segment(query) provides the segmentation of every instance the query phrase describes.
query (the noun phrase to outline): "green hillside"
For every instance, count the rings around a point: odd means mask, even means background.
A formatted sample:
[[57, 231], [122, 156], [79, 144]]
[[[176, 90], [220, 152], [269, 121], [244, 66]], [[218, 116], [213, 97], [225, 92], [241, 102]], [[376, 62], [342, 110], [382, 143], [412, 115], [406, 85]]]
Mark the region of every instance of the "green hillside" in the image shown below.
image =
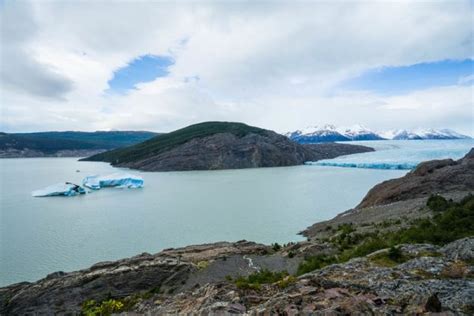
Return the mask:
[[49, 132], [27, 133], [16, 133], [12, 134], [0, 132], [0, 150], [4, 151], [13, 150], [25, 150], [25, 149], [38, 151], [47, 154], [52, 154], [61, 150], [88, 150], [111, 149], [128, 146], [141, 142], [156, 136], [156, 133], [148, 132], [121, 131], [107, 132], [76, 132], [69, 131], [65, 132]]
[[19, 133], [11, 134], [12, 135], [37, 139], [46, 140], [53, 140], [56, 142], [64, 142], [68, 141], [81, 143], [81, 146], [104, 149], [111, 149], [128, 146], [142, 142], [158, 135], [157, 133], [142, 131], [107, 131], [85, 132], [69, 131], [59, 132], [53, 131], [51, 132]]
[[243, 123], [225, 122], [205, 122], [196, 124], [165, 134], [153, 138], [141, 143], [129, 147], [117, 149], [92, 156], [83, 160], [96, 161], [105, 161], [114, 164], [130, 162], [139, 159], [143, 159], [174, 148], [195, 138], [201, 138], [213, 135], [219, 133], [230, 133], [242, 137], [250, 133], [261, 134], [267, 133], [268, 131], [260, 128], [249, 126]]

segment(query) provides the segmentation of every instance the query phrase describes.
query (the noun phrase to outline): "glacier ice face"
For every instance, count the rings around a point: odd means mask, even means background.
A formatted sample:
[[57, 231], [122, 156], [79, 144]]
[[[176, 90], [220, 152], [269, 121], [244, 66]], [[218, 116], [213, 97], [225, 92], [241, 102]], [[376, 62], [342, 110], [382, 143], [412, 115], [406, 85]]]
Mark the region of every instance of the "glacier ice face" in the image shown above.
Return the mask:
[[474, 139], [460, 139], [458, 140], [395, 140], [373, 141], [361, 141], [357, 144], [365, 145], [374, 148], [375, 152], [371, 152], [342, 156], [332, 159], [321, 160], [314, 162], [306, 162], [307, 165], [332, 166], [355, 168], [383, 169], [394, 170], [409, 170], [414, 168], [421, 162], [436, 159], [461, 159], [474, 145]]
[[96, 175], [87, 177], [83, 179], [82, 184], [86, 187], [91, 189], [96, 190], [106, 187], [131, 188], [139, 188], [143, 187], [144, 182], [141, 177], [128, 174], [115, 173], [110, 175], [102, 176]]
[[389, 163], [389, 162], [384, 163], [384, 162], [377, 163], [377, 162], [373, 163], [367, 162], [338, 162], [323, 161], [319, 162], [305, 162], [309, 165], [330, 166], [337, 167], [356, 168], [375, 169], [398, 170], [410, 170], [416, 167], [418, 163], [412, 162], [403, 162], [399, 163], [393, 162]]
[[43, 189], [37, 190], [32, 192], [32, 197], [39, 197], [60, 196], [68, 196], [68, 197], [86, 193], [86, 190], [83, 188], [81, 186], [66, 182], [67, 183], [60, 183], [49, 186]]

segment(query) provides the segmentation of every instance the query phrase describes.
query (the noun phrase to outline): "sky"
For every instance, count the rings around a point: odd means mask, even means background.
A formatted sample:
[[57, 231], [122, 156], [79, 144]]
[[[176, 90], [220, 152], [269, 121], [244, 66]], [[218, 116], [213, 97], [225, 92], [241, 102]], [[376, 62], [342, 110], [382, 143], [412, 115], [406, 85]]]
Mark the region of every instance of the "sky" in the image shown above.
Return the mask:
[[57, 130], [145, 130], [165, 132], [203, 121], [237, 121], [281, 132], [327, 123], [342, 126], [361, 124], [375, 130], [427, 128], [449, 128], [474, 137], [474, 1], [262, 1], [86, 1], [18, 1], [0, 0], [0, 132], [23, 132]]

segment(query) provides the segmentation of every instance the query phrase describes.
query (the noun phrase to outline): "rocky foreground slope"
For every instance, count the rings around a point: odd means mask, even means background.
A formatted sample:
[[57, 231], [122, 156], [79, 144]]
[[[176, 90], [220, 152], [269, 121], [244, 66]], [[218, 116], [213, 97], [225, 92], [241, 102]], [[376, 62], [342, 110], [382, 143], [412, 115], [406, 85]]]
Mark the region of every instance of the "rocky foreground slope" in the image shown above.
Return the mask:
[[84, 159], [90, 161], [106, 161], [115, 166], [150, 171], [214, 170], [219, 169], [228, 169], [287, 166], [300, 165], [307, 161], [314, 161], [348, 154], [373, 151], [370, 147], [341, 144], [313, 145], [307, 146], [296, 143], [283, 136], [272, 131], [246, 125], [241, 123], [221, 122], [206, 122], [197, 124], [163, 135], [133, 146], [103, 153]]
[[[165, 250], [155, 255], [145, 253], [131, 258], [110, 262], [103, 262], [86, 269], [69, 273], [55, 272], [36, 282], [15, 284], [0, 289], [0, 315], [39, 315], [64, 314], [107, 315], [120, 312], [124, 315], [201, 314], [261, 314], [368, 315], [425, 314], [442, 312], [448, 315], [472, 315], [474, 311], [474, 195], [474, 190], [469, 179], [457, 176], [457, 185], [435, 195], [412, 198], [408, 194], [401, 200], [387, 204], [382, 200], [369, 207], [359, 207], [342, 214], [331, 220], [313, 225], [304, 232], [309, 240], [303, 242], [268, 246], [245, 241], [234, 243], [225, 242]], [[460, 168], [467, 174], [472, 171], [472, 150], [466, 157], [457, 162], [429, 171], [437, 163], [423, 164], [405, 178], [409, 180], [415, 173], [427, 180], [413, 183], [426, 184], [435, 171], [455, 167]]]

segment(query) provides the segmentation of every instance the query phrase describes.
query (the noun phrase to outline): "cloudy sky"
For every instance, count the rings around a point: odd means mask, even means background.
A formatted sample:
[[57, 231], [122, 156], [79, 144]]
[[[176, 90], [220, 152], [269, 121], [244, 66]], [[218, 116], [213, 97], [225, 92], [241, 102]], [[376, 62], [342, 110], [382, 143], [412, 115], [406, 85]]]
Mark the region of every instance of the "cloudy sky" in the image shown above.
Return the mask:
[[209, 120], [239, 121], [282, 132], [325, 123], [346, 126], [360, 123], [376, 130], [420, 127], [449, 128], [474, 136], [474, 61], [474, 1], [400, 1], [392, 2], [372, 1], [220, 1], [167, 2], [97, 1], [10, 1], [0, 0], [1, 49], [0, 88], [1, 103], [0, 130], [11, 132], [55, 130], [108, 130], [112, 129], [168, 131], [194, 123]]

